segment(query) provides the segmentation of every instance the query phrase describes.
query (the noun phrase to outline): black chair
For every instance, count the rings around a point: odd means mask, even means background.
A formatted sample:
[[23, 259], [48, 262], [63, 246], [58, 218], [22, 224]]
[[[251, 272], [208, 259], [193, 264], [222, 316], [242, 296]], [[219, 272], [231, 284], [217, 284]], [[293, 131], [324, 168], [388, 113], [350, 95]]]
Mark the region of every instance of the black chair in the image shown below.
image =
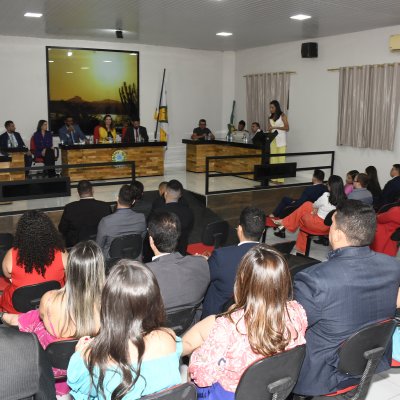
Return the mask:
[[[46, 349], [45, 352], [49, 360], [52, 367], [58, 369], [67, 370], [70, 358], [74, 354], [76, 345], [79, 341], [76, 339], [70, 339], [66, 340], [63, 340], [51, 343]], [[55, 377], [56, 382], [65, 381], [66, 379], [66, 374], [64, 375]]]
[[1, 233], [0, 236], [0, 276], [4, 276], [1, 266], [6, 253], [11, 248], [13, 243], [14, 237], [11, 233]]
[[277, 243], [272, 245], [272, 247], [273, 247], [281, 253], [284, 254], [290, 254], [295, 245], [296, 241], [286, 241], [288, 242]]
[[173, 330], [177, 336], [180, 336], [189, 329], [193, 322], [196, 314], [196, 312], [199, 307], [201, 303], [194, 305], [182, 306], [171, 308], [166, 310], [166, 320], [167, 326]]
[[113, 265], [120, 260], [124, 258], [134, 260], [138, 259], [142, 252], [143, 240], [140, 234], [131, 234], [115, 238], [112, 242], [109, 251], [109, 258], [106, 264], [106, 274], [110, 271]]
[[95, 226], [83, 226], [79, 229], [78, 234], [78, 242], [87, 241], [87, 240], [91, 240], [95, 241], [96, 240], [97, 232], [97, 225]]
[[290, 273], [292, 278], [299, 272], [304, 270], [315, 264], [319, 264], [321, 261], [313, 258], [301, 255], [284, 254], [285, 258], [288, 263]]
[[399, 247], [400, 243], [400, 228], [399, 228], [395, 230], [391, 236], [391, 240], [395, 241], [395, 243], [396, 241]]
[[157, 399], [170, 400], [197, 400], [197, 393], [195, 385], [191, 383], [185, 383], [183, 384], [179, 385], [169, 389], [164, 390], [160, 392], [142, 397], [141, 396], [141, 400], [153, 400]]
[[278, 354], [274, 356], [262, 359], [249, 366], [240, 379], [235, 395], [235, 400], [284, 400], [291, 392], [297, 381], [305, 355], [305, 344], [295, 348]]
[[340, 391], [340, 394], [332, 393], [322, 396], [314, 397], [313, 400], [361, 400], [366, 398], [373, 377], [378, 365], [388, 346], [391, 342], [392, 336], [396, 327], [396, 321], [393, 319], [379, 322], [362, 329], [351, 336], [343, 343], [338, 352], [339, 358], [338, 370], [342, 373], [347, 375], [361, 378], [357, 388], [350, 387], [348, 392], [344, 389]]
[[202, 235], [202, 243], [197, 243], [189, 244], [187, 248], [187, 254], [201, 254], [205, 251], [209, 249], [204, 246], [212, 246], [216, 249], [224, 245], [228, 237], [229, 231], [229, 225], [227, 221], [216, 221], [208, 224], [204, 229]]
[[21, 287], [16, 289], [13, 294], [12, 298], [12, 302], [13, 306], [18, 312], [22, 313], [30, 311], [39, 308], [41, 298], [47, 291], [60, 289], [62, 287], [58, 281], [48, 281], [42, 283], [26, 286]]

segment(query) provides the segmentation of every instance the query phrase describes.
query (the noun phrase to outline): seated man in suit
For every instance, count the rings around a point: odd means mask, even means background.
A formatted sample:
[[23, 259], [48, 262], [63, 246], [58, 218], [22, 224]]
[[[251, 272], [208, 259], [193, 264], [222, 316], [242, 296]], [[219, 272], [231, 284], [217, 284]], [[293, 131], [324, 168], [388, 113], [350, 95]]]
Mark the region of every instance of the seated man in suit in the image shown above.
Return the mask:
[[371, 192], [367, 189], [368, 181], [368, 175], [363, 173], [358, 173], [353, 180], [353, 186], [354, 188], [352, 192], [348, 195], [348, 199], [357, 200], [359, 200], [368, 205], [372, 205], [373, 203], [373, 196]]
[[[31, 167], [33, 158], [32, 159], [32, 154], [26, 146], [20, 134], [21, 133], [16, 132], [16, 127], [12, 120], [7, 120], [4, 125], [6, 130], [7, 131], [0, 135], [0, 152], [7, 154], [7, 149], [19, 149], [25, 151], [24, 158], [25, 163], [25, 167]], [[25, 171], [25, 176], [28, 176], [29, 171]]]
[[199, 122], [199, 126], [193, 129], [191, 139], [196, 140], [215, 140], [215, 136], [207, 126], [206, 124], [206, 120], [204, 119], [200, 119]]
[[129, 144], [139, 142], [147, 142], [150, 140], [149, 139], [146, 128], [140, 125], [140, 119], [136, 118], [132, 120], [132, 125], [128, 126], [127, 128], [124, 136], [122, 142], [125, 143]]
[[233, 289], [238, 265], [241, 259], [247, 251], [259, 242], [265, 227], [265, 214], [261, 209], [254, 207], [247, 207], [240, 213], [240, 220], [237, 229], [237, 235], [239, 240], [239, 244], [215, 249], [208, 260], [211, 281], [203, 303], [203, 311], [202, 318], [215, 314], [221, 313], [224, 304], [232, 298], [233, 294]]
[[[343, 342], [360, 329], [374, 323], [394, 317], [400, 282], [400, 262], [394, 258], [383, 254], [373, 252], [369, 247], [374, 237], [376, 226], [376, 218], [373, 208], [357, 200], [348, 200], [336, 209], [329, 235], [329, 239], [333, 250], [326, 261], [306, 269], [296, 274], [294, 282], [294, 297], [305, 309], [308, 321], [308, 329], [306, 333], [307, 351], [294, 392], [300, 395], [315, 396], [331, 393], [358, 383], [359, 379], [340, 373], [337, 368], [339, 359], [338, 350]], [[378, 368], [378, 373], [389, 368], [388, 358], [384, 356]]]
[[165, 204], [154, 211], [163, 211], [175, 213], [180, 221], [181, 229], [181, 235], [178, 241], [177, 249], [182, 255], [186, 255], [186, 250], [188, 243], [189, 236], [193, 227], [194, 221], [194, 215], [192, 210], [187, 206], [186, 202], [180, 201], [184, 190], [182, 184], [177, 180], [172, 180], [168, 182], [164, 196]]
[[[295, 200], [289, 197], [284, 196], [272, 214], [269, 215], [270, 217], [283, 218], [287, 216], [296, 209], [306, 202], [309, 201], [314, 203], [320, 196], [328, 190], [326, 186], [323, 182], [325, 175], [323, 171], [319, 169], [315, 169], [313, 173], [312, 182], [312, 186], [307, 187], [303, 192], [299, 199]], [[286, 208], [290, 206], [290, 211]]]
[[133, 207], [133, 211], [144, 214], [146, 219], [148, 218], [151, 212], [152, 207], [152, 203], [147, 201], [143, 199], [144, 193], [144, 185], [139, 181], [135, 180], [131, 185], [133, 191], [134, 201]]
[[182, 306], [199, 304], [202, 300], [209, 284], [210, 278], [207, 262], [202, 256], [184, 256], [176, 251], [178, 240], [181, 233], [179, 219], [175, 214], [167, 212], [156, 212], [150, 217], [148, 228], [150, 245], [155, 255], [147, 265], [154, 273], [158, 281], [164, 303], [166, 309]]
[[4, 326], [0, 326], [0, 374], [1, 378], [0, 393], [0, 399], [30, 399], [41, 400], [56, 399], [55, 385], [54, 376], [49, 362], [35, 334], [20, 332], [16, 329]]
[[64, 121], [65, 124], [59, 129], [59, 134], [60, 142], [63, 142], [64, 145], [72, 145], [80, 142], [81, 141], [86, 142], [86, 138], [84, 134], [81, 130], [78, 124], [74, 124], [74, 120], [72, 116], [67, 116]]
[[386, 183], [382, 192], [381, 199], [381, 205], [384, 205], [395, 202], [400, 196], [400, 164], [394, 164], [390, 172], [391, 180]]
[[146, 234], [146, 222], [144, 214], [135, 212], [131, 208], [134, 202], [133, 191], [130, 185], [123, 185], [119, 192], [117, 202], [117, 208], [114, 213], [103, 218], [100, 222], [98, 226], [96, 241], [101, 248], [106, 259], [110, 259], [109, 252], [112, 241], [116, 238], [132, 234], [139, 234], [144, 238]]
[[105, 202], [94, 199], [93, 194], [93, 186], [88, 180], [83, 180], [78, 183], [77, 189], [80, 199], [79, 201], [71, 202], [65, 206], [58, 228], [58, 229], [63, 236], [67, 247], [72, 247], [80, 241], [87, 240], [91, 235], [96, 235], [99, 222], [104, 217], [111, 214], [111, 207]]
[[258, 145], [264, 142], [265, 140], [265, 134], [260, 127], [260, 124], [257, 122], [253, 122], [251, 125], [251, 131], [248, 138], [250, 142], [250, 140], [251, 140], [253, 144], [257, 144]]

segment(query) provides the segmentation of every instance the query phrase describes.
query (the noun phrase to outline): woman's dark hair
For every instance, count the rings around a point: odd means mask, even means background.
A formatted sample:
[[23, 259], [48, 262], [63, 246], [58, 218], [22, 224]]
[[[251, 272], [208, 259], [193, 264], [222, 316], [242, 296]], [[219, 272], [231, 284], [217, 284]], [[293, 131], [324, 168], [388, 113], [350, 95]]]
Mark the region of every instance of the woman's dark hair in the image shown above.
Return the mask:
[[114, 129], [115, 127], [114, 122], [111, 115], [110, 114], [106, 114], [103, 119], [100, 123], [100, 124], [103, 128], [107, 128], [106, 127], [105, 121], [107, 117], [110, 117], [111, 119], [110, 129]]
[[365, 171], [368, 176], [369, 180], [367, 187], [368, 190], [372, 193], [374, 197], [379, 197], [381, 194], [382, 190], [379, 182], [377, 170], [374, 166], [368, 166]]
[[274, 120], [275, 121], [279, 119], [279, 118], [283, 113], [281, 109], [280, 103], [276, 100], [274, 100], [270, 102], [270, 105], [273, 105], [275, 108], [275, 113], [271, 114], [269, 118]]
[[14, 240], [13, 247], [18, 250], [17, 263], [24, 267], [26, 273], [31, 273], [34, 269], [44, 277], [46, 271], [46, 267], [50, 265], [54, 260], [56, 251], [64, 251], [65, 249], [61, 236], [48, 216], [42, 212], [35, 210], [24, 212], [18, 223]]
[[[94, 386], [94, 379], [98, 377], [98, 381], [96, 390], [104, 396], [104, 379], [106, 371], [110, 364], [115, 364], [122, 378], [121, 382], [115, 389], [111, 395], [111, 399], [120, 400], [132, 389], [140, 376], [141, 367], [145, 346], [144, 337], [153, 331], [165, 326], [165, 311], [159, 287], [156, 278], [150, 269], [140, 262], [122, 259], [111, 270], [102, 293], [100, 320], [101, 326], [99, 334], [88, 347], [87, 360], [87, 366]], [[130, 341], [136, 348], [139, 356], [137, 360], [131, 360], [129, 354], [129, 345]], [[136, 362], [137, 367], [133, 369], [132, 364]]]
[[251, 248], [243, 257], [238, 268], [234, 288], [234, 303], [225, 314], [233, 323], [232, 314], [237, 311], [243, 310], [247, 336], [252, 350], [256, 353], [268, 357], [284, 350], [290, 341], [291, 336], [287, 326], [288, 311], [287, 302], [292, 299], [292, 288], [291, 277], [287, 262], [283, 255], [276, 250], [264, 244], [258, 244]]
[[39, 120], [37, 126], [37, 131], [41, 131], [42, 127], [42, 125], [46, 122], [48, 121], [46, 120]]
[[329, 203], [337, 207], [341, 205], [347, 198], [344, 191], [344, 186], [343, 181], [341, 177], [336, 175], [331, 175], [328, 180], [328, 185], [330, 194], [329, 197]]
[[359, 174], [359, 171], [357, 170], [351, 170], [348, 172], [347, 173], [348, 176], [349, 174], [354, 182], [355, 177]]

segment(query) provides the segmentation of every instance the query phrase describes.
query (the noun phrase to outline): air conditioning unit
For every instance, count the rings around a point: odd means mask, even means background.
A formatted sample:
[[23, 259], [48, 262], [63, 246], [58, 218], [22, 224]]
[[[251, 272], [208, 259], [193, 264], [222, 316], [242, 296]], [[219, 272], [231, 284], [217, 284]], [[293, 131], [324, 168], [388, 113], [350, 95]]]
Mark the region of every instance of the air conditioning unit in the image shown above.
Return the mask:
[[390, 35], [389, 46], [390, 50], [393, 51], [400, 51], [400, 35], [392, 35], [391, 37]]

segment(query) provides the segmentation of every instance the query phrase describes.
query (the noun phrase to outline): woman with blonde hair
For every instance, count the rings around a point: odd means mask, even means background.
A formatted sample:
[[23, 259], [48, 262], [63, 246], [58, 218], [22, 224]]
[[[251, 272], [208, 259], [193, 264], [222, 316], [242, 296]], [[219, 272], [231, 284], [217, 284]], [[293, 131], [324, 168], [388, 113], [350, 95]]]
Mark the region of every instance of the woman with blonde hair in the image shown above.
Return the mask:
[[183, 356], [193, 352], [190, 360], [189, 369], [190, 376], [198, 387], [199, 398], [208, 399], [233, 399], [236, 388], [243, 373], [249, 365], [260, 359], [271, 356], [305, 343], [305, 333], [307, 326], [307, 320], [305, 312], [301, 305], [292, 300], [292, 287], [290, 273], [286, 260], [280, 253], [266, 245], [262, 244], [255, 246], [244, 255], [238, 268], [234, 290], [234, 303], [227, 312], [221, 315], [208, 317], [191, 328], [183, 337]]

